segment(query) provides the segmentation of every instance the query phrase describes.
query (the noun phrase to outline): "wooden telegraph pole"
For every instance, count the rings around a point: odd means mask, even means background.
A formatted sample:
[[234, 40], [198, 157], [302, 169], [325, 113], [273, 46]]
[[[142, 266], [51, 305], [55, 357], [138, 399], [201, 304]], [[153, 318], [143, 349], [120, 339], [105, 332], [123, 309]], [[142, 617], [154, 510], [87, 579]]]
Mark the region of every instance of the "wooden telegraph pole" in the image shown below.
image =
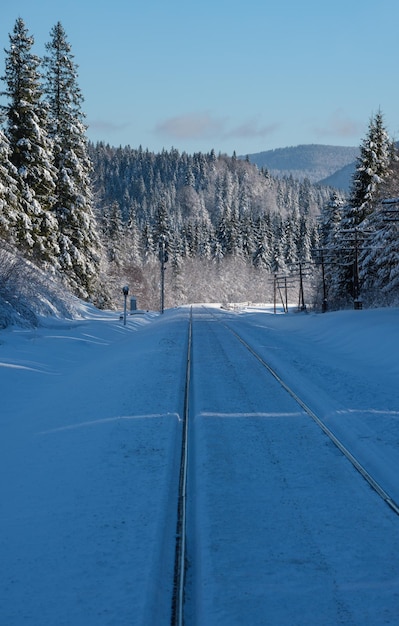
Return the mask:
[[165, 265], [168, 260], [168, 242], [166, 237], [163, 233], [159, 239], [159, 257], [160, 261], [161, 281], [161, 294], [160, 313], [163, 314], [164, 312], [164, 301], [165, 279]]

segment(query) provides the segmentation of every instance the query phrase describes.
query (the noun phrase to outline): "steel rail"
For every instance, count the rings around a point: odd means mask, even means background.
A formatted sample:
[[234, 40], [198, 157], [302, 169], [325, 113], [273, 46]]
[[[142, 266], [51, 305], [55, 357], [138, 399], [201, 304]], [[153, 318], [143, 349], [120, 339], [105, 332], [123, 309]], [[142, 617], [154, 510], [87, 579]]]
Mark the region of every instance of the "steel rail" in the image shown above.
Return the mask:
[[191, 371], [192, 327], [192, 321], [193, 315], [191, 306], [189, 319], [188, 338], [187, 357], [185, 381], [182, 434], [182, 442], [180, 468], [179, 483], [176, 537], [173, 595], [172, 599], [171, 626], [183, 626], [184, 622], [184, 598], [186, 567], [186, 521], [188, 450], [189, 402], [190, 393]]
[[279, 375], [238, 333], [225, 323], [221, 322], [241, 343], [268, 371], [280, 384], [285, 390], [314, 421], [323, 431], [341, 452], [351, 463], [372, 488], [397, 515], [399, 515], [399, 505], [383, 488], [371, 475], [366, 469], [315, 413], [287, 384]]

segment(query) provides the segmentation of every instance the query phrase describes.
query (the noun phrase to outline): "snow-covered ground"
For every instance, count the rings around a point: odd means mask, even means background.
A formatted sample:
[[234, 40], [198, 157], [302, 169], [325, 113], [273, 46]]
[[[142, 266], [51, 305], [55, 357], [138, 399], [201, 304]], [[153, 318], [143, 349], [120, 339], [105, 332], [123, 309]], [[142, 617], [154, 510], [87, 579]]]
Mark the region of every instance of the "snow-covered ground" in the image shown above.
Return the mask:
[[[169, 623], [170, 601], [176, 515], [177, 483], [171, 479], [178, 467], [188, 318], [189, 308], [166, 311], [163, 316], [149, 313], [129, 316], [125, 327], [116, 315], [86, 308], [80, 321], [48, 319], [37, 329], [8, 329], [0, 332], [0, 378], [1, 400], [0, 429], [0, 624], [44, 626], [159, 626]], [[316, 466], [324, 468], [315, 481], [320, 494], [327, 484], [332, 496], [312, 513], [308, 484], [298, 466], [296, 443], [305, 456], [309, 441], [323, 441], [311, 419], [300, 431], [291, 403], [280, 410], [290, 418], [272, 422], [278, 425], [271, 438], [274, 460], [296, 475], [287, 489], [282, 517], [271, 516], [265, 527], [259, 502], [254, 503], [244, 451], [253, 455], [251, 473], [268, 482], [265, 504], [271, 512], [282, 505], [265, 465], [255, 467], [255, 459], [263, 459], [257, 423], [265, 416], [257, 404], [265, 390], [250, 379], [256, 401], [244, 416], [238, 391], [226, 382], [221, 369], [211, 385], [199, 365], [213, 361], [211, 340], [207, 351], [194, 315], [194, 365], [201, 374], [194, 386], [192, 414], [196, 441], [192, 469], [205, 480], [195, 486], [198, 492], [197, 508], [213, 501], [214, 518], [196, 511], [198, 541], [195, 550], [202, 567], [188, 578], [201, 586], [190, 620], [198, 626], [343, 624], [376, 625], [399, 623], [399, 518], [377, 497], [332, 445], [313, 445], [312, 459], [302, 457], [309, 475]], [[257, 347], [304, 400], [369, 468], [398, 502], [399, 428], [399, 309], [310, 314], [273, 315], [265, 308], [216, 313]], [[299, 546], [290, 503], [303, 507], [300, 516], [313, 541]], [[248, 560], [248, 539], [242, 540], [250, 518], [254, 541], [260, 543], [259, 558]], [[227, 511], [233, 544], [217, 546], [216, 528], [225, 522]], [[228, 509], [242, 488], [250, 516]], [[242, 346], [231, 347], [231, 371], [239, 369]], [[214, 450], [207, 445], [213, 430], [227, 436]], [[222, 558], [215, 566], [207, 551], [213, 540]], [[270, 536], [275, 543], [268, 562], [261, 559]], [[216, 480], [226, 493], [225, 507], [217, 498]], [[205, 575], [213, 576], [212, 587], [204, 598]], [[332, 592], [329, 588], [331, 562], [337, 575]], [[330, 597], [337, 599], [337, 613], [333, 618]], [[316, 514], [319, 532], [311, 526]], [[305, 611], [311, 602], [312, 620]]]

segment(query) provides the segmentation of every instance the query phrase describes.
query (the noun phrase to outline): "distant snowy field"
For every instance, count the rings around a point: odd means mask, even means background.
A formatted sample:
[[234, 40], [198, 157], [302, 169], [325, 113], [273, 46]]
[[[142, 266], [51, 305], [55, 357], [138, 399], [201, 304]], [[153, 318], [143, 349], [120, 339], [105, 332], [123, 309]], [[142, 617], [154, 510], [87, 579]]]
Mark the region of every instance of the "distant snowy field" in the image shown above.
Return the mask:
[[[111, 624], [120, 626], [168, 624], [172, 575], [165, 564], [175, 548], [165, 541], [159, 552], [159, 537], [174, 536], [177, 486], [169, 484], [170, 473], [178, 461], [182, 387], [174, 383], [183, 377], [187, 308], [128, 316], [126, 327], [115, 313], [103, 312], [82, 304], [80, 320], [42, 318], [39, 328], [29, 329], [13, 327], [0, 331], [0, 377], [1, 399], [0, 430], [0, 596], [0, 624], [7, 626], [101, 626]], [[255, 326], [262, 329], [270, 363], [290, 380], [292, 388], [362, 457], [372, 459], [373, 471], [385, 481], [385, 488], [399, 501], [398, 472], [399, 446], [399, 309], [386, 309], [309, 314], [272, 314], [271, 308], [243, 308], [229, 313], [229, 322], [250, 340]], [[382, 528], [392, 549], [390, 580], [379, 578], [385, 563], [375, 563], [376, 587], [371, 591], [382, 606], [381, 621], [344, 621], [340, 623], [378, 626], [399, 621], [399, 569], [396, 557], [399, 546], [399, 519], [381, 502]], [[270, 614], [264, 623], [281, 626]], [[293, 606], [291, 624], [300, 622]], [[229, 625], [238, 624], [232, 615]]]

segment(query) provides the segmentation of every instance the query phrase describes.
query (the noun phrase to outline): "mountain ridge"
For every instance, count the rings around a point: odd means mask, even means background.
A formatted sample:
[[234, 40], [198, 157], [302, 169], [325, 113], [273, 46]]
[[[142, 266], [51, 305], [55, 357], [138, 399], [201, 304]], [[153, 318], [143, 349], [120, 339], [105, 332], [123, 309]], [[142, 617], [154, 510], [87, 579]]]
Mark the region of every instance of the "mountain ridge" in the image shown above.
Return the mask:
[[359, 151], [359, 147], [343, 146], [336, 146], [321, 144], [299, 144], [301, 145], [275, 149], [238, 157], [245, 158], [260, 168], [265, 168], [274, 176], [291, 176], [299, 180], [306, 178], [312, 183], [335, 187], [348, 192]]

